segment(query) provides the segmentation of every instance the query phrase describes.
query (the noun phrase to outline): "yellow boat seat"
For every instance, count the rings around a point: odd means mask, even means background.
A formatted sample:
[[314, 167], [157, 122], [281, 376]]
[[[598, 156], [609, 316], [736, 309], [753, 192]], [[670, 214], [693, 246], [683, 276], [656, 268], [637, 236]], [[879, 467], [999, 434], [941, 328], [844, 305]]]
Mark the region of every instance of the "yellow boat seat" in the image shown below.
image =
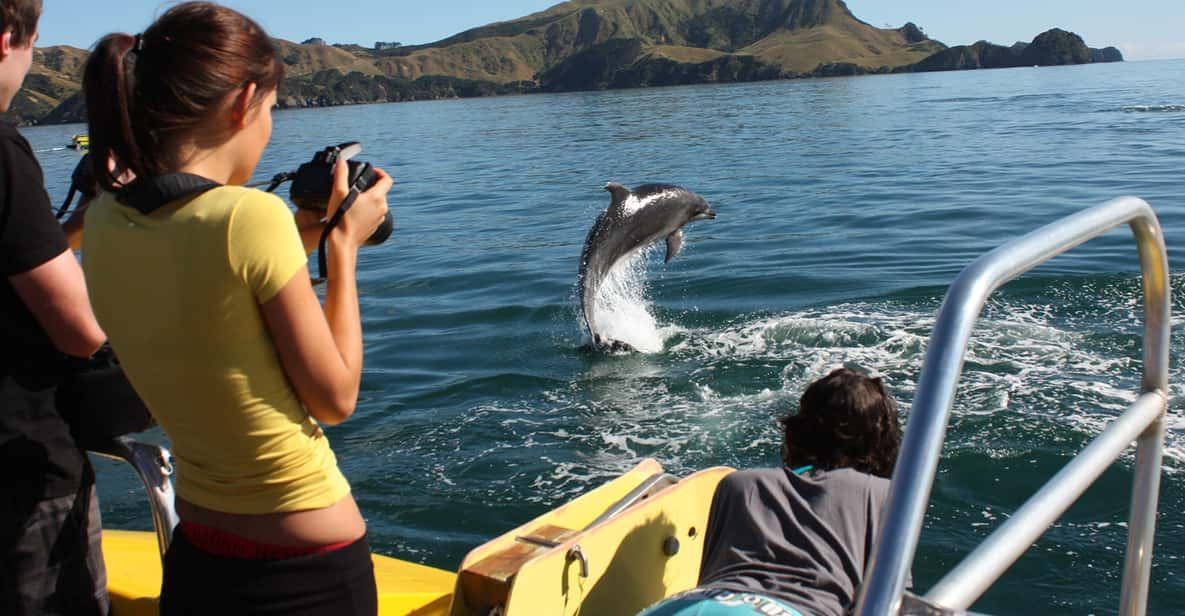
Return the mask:
[[[566, 616], [578, 614], [632, 614], [654, 601], [693, 586], [697, 582], [704, 530], [715, 485], [733, 469], [722, 467], [705, 470], [681, 480], [665, 474], [657, 462], [648, 458], [625, 474], [471, 551], [462, 564], [461, 575], [380, 555], [372, 555], [378, 589], [379, 613], [384, 616], [479, 616], [500, 605], [506, 616]], [[103, 546], [113, 616], [157, 616], [162, 562], [155, 532], [103, 530]], [[133, 467], [153, 470], [157, 457], [168, 458], [154, 447], [138, 445], [152, 455], [125, 446], [113, 455], [133, 461]], [[163, 501], [171, 501], [167, 473], [159, 480]]]
[[723, 467], [706, 469], [681, 480], [655, 485], [655, 492], [631, 497], [627, 506], [609, 516], [602, 515], [609, 506], [638, 489], [661, 468], [652, 460], [645, 461], [627, 474], [474, 550], [463, 562], [450, 616], [477, 616], [500, 608], [505, 616], [575, 616], [579, 614], [634, 614], [657, 600], [696, 586], [703, 547], [703, 535], [716, 484], [734, 469]]
[[[158, 598], [161, 581], [161, 562], [156, 536], [150, 532], [108, 530], [103, 530], [103, 547], [108, 579], [108, 590], [112, 605], [112, 616], [155, 616], [159, 613]], [[375, 554], [373, 559], [378, 590], [379, 614], [383, 616], [442, 616], [447, 613], [456, 577], [453, 573], [427, 566]]]

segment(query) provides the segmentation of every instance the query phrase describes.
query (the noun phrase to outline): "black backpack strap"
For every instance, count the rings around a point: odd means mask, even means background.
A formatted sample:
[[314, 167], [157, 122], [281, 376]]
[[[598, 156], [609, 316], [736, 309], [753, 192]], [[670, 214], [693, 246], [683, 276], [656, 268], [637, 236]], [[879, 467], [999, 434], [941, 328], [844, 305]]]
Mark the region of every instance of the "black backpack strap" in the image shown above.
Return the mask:
[[148, 214], [169, 203], [187, 197], [194, 196], [220, 186], [221, 184], [197, 175], [186, 173], [173, 173], [164, 175], [138, 179], [119, 191], [117, 199], [144, 214]]

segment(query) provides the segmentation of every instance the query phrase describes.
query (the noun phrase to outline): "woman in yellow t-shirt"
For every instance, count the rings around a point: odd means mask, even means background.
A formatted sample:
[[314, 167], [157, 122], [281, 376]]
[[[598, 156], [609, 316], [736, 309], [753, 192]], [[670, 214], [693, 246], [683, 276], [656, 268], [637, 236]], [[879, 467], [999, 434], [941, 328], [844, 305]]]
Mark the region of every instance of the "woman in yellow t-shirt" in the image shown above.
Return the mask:
[[[356, 407], [362, 361], [362, 340], [355, 276], [357, 249], [385, 218], [391, 178], [380, 170], [376, 186], [360, 194], [327, 239], [328, 271], [323, 308], [312, 290], [300, 230], [284, 203], [271, 194], [241, 187], [251, 176], [271, 135], [271, 110], [284, 69], [268, 36], [257, 24], [233, 10], [209, 3], [191, 2], [172, 7], [141, 35], [111, 34], [99, 41], [87, 64], [84, 78], [94, 172], [105, 191], [89, 208], [83, 241], [84, 266], [95, 311], [130, 379], [170, 439], [176, 459], [177, 508], [181, 521], [165, 559], [161, 604], [162, 614], [197, 613], [367, 614], [376, 612], [376, 591], [363, 520], [320, 426], [345, 421]], [[207, 183], [205, 188], [146, 207], [134, 195], [179, 178]], [[332, 216], [347, 194], [345, 165], [337, 165], [328, 212]], [[307, 233], [319, 233], [321, 222], [305, 220]]]

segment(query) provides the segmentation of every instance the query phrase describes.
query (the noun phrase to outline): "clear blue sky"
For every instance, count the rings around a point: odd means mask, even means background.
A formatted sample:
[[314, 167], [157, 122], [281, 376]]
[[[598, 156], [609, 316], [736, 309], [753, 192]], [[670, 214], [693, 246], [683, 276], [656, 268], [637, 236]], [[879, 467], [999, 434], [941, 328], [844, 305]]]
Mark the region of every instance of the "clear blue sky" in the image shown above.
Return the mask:
[[[1185, 58], [1185, 0], [993, 0], [847, 0], [847, 4], [856, 16], [877, 27], [898, 26], [912, 20], [931, 36], [949, 45], [969, 44], [981, 39], [1007, 45], [1019, 40], [1028, 41], [1041, 32], [1056, 26], [1079, 33], [1091, 47], [1118, 46], [1129, 59]], [[273, 36], [297, 42], [316, 35], [331, 43], [357, 43], [369, 46], [378, 40], [414, 44], [434, 41], [476, 26], [521, 17], [557, 4], [552, 0], [233, 0], [224, 2], [258, 20]], [[66, 44], [87, 49], [103, 34], [114, 31], [139, 32], [173, 2], [158, 0], [44, 0], [40, 46]]]

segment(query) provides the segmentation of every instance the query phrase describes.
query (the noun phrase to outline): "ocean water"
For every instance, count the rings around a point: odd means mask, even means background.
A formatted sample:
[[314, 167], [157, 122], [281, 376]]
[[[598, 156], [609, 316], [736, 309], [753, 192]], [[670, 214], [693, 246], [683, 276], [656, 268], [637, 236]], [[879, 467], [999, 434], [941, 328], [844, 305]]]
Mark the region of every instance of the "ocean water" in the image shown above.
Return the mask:
[[[255, 175], [259, 180], [293, 169], [325, 145], [359, 139], [366, 159], [393, 173], [396, 231], [388, 243], [362, 251], [359, 274], [367, 360], [357, 414], [327, 433], [366, 516], [376, 550], [452, 570], [468, 550], [653, 456], [676, 475], [719, 464], [746, 467], [776, 464], [779, 439], [773, 419], [792, 408], [805, 385], [838, 365], [855, 364], [886, 376], [907, 418], [935, 315], [949, 282], [976, 256], [1049, 222], [1120, 195], [1136, 195], [1154, 206], [1165, 229], [1172, 272], [1185, 270], [1185, 61], [845, 78], [396, 104], [276, 112], [274, 137]], [[1120, 228], [1005, 286], [992, 298], [974, 333], [913, 572], [915, 590], [925, 592], [1135, 397], [1140, 375], [1141, 320], [1138, 263], [1130, 233]], [[1132, 467], [1130, 451], [975, 606], [988, 613], [1109, 614], [1117, 612]], [[605, 183], [673, 182], [698, 191], [711, 202], [719, 218], [688, 225], [684, 253], [664, 266], [661, 249], [650, 250], [615, 274], [612, 327], [648, 352], [629, 355], [585, 355], [576, 292], [578, 260], [587, 230], [608, 201]], [[1182, 277], [1174, 273], [1171, 403], [1150, 600], [1151, 614], [1185, 613], [1185, 422], [1182, 418]], [[103, 515], [109, 527], [148, 528], [147, 507], [129, 470], [99, 461]], [[85, 126], [23, 128], [40, 155], [52, 200], [61, 202], [77, 153], [53, 150]]]

